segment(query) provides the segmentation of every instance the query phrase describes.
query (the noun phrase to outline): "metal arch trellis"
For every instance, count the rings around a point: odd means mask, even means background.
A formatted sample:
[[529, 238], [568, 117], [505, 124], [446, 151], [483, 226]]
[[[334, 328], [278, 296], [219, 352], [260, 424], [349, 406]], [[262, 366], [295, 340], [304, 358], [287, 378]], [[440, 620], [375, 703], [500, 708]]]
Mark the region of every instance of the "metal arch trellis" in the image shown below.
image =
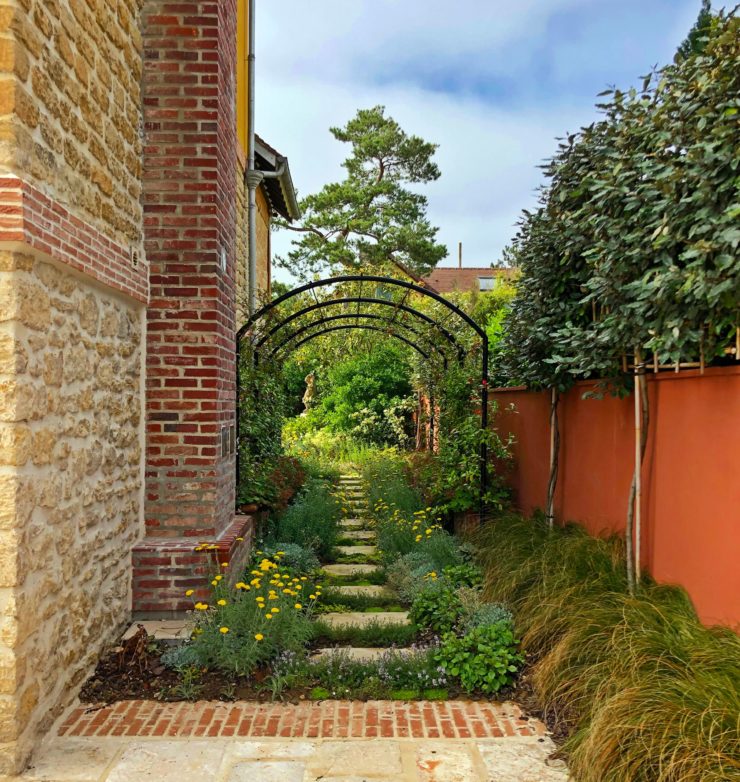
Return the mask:
[[[332, 326], [309, 334], [296, 342], [296, 338], [306, 333], [313, 327], [340, 320], [341, 316], [322, 317], [293, 332], [271, 351], [270, 356], [292, 343], [293, 350], [311, 340], [328, 333], [350, 329], [376, 331], [403, 341], [429, 361], [432, 356], [410, 338], [391, 330], [391, 326], [404, 326], [407, 335], [422, 336], [407, 324], [397, 321], [401, 312], [412, 316], [434, 327], [456, 350], [460, 361], [463, 356], [462, 348], [454, 336], [445, 326], [449, 318], [456, 316], [476, 333], [481, 342], [480, 415], [481, 430], [486, 431], [488, 426], [488, 338], [484, 329], [464, 311], [437, 293], [414, 283], [385, 276], [356, 274], [339, 276], [311, 282], [297, 287], [273, 300], [251, 315], [236, 334], [236, 362], [238, 378], [241, 341], [245, 335], [250, 335], [256, 361], [262, 347], [283, 328], [303, 315], [328, 307], [357, 302], [357, 312], [350, 317], [358, 318], [357, 323]], [[316, 302], [282, 319], [263, 334], [253, 334], [253, 328], [283, 303], [309, 291]], [[412, 292], [434, 300], [445, 307], [450, 312], [443, 324], [405, 303]], [[405, 294], [401, 303], [362, 295], [362, 285], [367, 282], [404, 289]], [[315, 293], [318, 288], [335, 286], [344, 283], [361, 283], [358, 294], [320, 301]], [[486, 440], [482, 438], [480, 449], [480, 488], [481, 498], [485, 497], [488, 481], [488, 464]], [[395, 318], [360, 313], [360, 304], [366, 304], [395, 307]], [[384, 328], [359, 321], [363, 317], [369, 320], [381, 320], [389, 322], [389, 326]], [[446, 356], [439, 348], [432, 345], [442, 357], [446, 365]], [[237, 438], [239, 434], [239, 407], [237, 403]], [[239, 450], [237, 446], [237, 472], [239, 461]]]
[[[326, 316], [318, 320], [309, 323], [295, 330], [281, 340], [275, 347], [270, 350], [269, 356], [273, 357], [282, 349], [288, 345], [295, 339], [308, 332], [310, 329], [340, 320], [353, 319], [357, 320], [362, 319], [374, 320], [384, 323], [393, 325], [393, 321], [387, 317], [373, 313], [343, 313], [336, 315]], [[382, 332], [390, 336], [401, 336], [387, 328], [367, 326], [367, 330]], [[396, 324], [404, 327], [410, 335], [419, 338], [425, 338], [425, 336], [407, 324]], [[405, 342], [415, 348], [425, 359], [429, 360], [430, 356], [427, 352], [421, 351], [419, 346], [408, 338], [403, 338]], [[447, 356], [432, 342], [429, 347], [441, 356], [445, 370], [447, 366]], [[320, 334], [316, 334], [303, 339], [292, 348], [296, 349]], [[357, 323], [355, 328], [362, 328], [362, 324]]]

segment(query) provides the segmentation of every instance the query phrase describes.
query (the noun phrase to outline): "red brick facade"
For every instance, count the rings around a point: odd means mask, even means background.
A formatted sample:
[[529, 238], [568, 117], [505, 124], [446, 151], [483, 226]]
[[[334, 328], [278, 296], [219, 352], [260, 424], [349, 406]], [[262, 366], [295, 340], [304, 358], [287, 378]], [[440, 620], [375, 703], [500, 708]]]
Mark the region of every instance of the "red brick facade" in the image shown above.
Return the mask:
[[[144, 52], [143, 104], [145, 133], [143, 171], [145, 249], [150, 266], [151, 297], [147, 320], [146, 407], [147, 418], [145, 523], [147, 540], [134, 554], [134, 611], [151, 610], [151, 590], [141, 588], [141, 559], [156, 544], [178, 550], [178, 540], [218, 539], [234, 520], [235, 382], [234, 344], [235, 316], [236, 173], [238, 164], [235, 109], [236, 11], [234, 0], [215, 2], [170, 2], [147, 0], [142, 17]], [[172, 609], [170, 590], [162, 583], [163, 608]]]
[[18, 243], [37, 251], [141, 302], [147, 301], [147, 266], [143, 259], [133, 255], [130, 248], [122, 245], [87, 222], [72, 214], [65, 206], [40, 192], [33, 184], [11, 175], [5, 175], [0, 178], [0, 241]]

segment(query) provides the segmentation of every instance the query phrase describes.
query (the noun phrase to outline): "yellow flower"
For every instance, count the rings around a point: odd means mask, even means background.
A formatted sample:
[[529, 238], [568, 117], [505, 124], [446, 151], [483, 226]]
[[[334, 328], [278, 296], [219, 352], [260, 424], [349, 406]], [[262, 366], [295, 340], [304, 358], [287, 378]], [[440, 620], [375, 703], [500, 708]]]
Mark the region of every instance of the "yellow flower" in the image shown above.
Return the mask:
[[431, 528], [427, 528], [425, 531], [426, 536], [427, 535], [431, 535], [432, 534], [432, 530]]
[[302, 576], [300, 579], [300, 580], [305, 582], [306, 580], [307, 582], [307, 578], [306, 576]]
[[229, 563], [227, 562], [222, 562], [221, 565], [222, 568], [227, 568], [229, 567]]
[[227, 605], [227, 601], [224, 599], [220, 599], [216, 602], [219, 606], [223, 606]]
[[215, 579], [217, 582], [222, 580], [223, 578], [223, 576], [221, 575], [217, 575], [216, 574]]
[[240, 536], [235, 538], [236, 541], [243, 541], [244, 539], [245, 538]]
[[193, 595], [194, 594], [194, 590], [192, 589], [190, 589], [185, 592], [185, 596], [189, 597]]
[[212, 580], [211, 583], [211, 585], [216, 586], [218, 585], [218, 581], [216, 580]]
[[203, 611], [208, 609], [208, 604], [206, 603], [199, 602], [194, 605], [194, 608], [197, 610]]
[[269, 620], [273, 618], [272, 615], [273, 614], [267, 614], [266, 613], [265, 618]]
[[417, 535], [415, 539], [417, 543], [418, 542], [422, 540], [422, 535]]
[[254, 636], [257, 641], [261, 641], [264, 639], [264, 635], [260, 633], [256, 633], [255, 636]]
[[316, 599], [316, 594], [310, 594], [309, 597], [309, 599], [314, 600]]
[[219, 628], [219, 632], [222, 634], [226, 634], [229, 632], [229, 628], [224, 626], [223, 626]]
[[300, 610], [302, 609], [302, 604], [298, 603], [297, 602], [294, 606], [295, 609]]
[[240, 581], [235, 584], [235, 588], [238, 589], [247, 589], [248, 587], [245, 583]]
[[271, 610], [272, 613], [275, 614], [279, 613], [280, 611], [281, 610], [277, 607], [273, 607]]

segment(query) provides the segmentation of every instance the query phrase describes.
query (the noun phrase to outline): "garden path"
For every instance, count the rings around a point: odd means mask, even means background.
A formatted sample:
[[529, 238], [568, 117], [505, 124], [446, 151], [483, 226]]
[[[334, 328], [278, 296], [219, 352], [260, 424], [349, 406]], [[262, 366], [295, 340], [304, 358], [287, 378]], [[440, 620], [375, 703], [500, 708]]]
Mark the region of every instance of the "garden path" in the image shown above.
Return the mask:
[[[416, 702], [327, 700], [322, 702], [278, 703], [235, 702], [162, 703], [153, 701], [125, 701], [101, 708], [74, 705], [35, 754], [31, 767], [18, 779], [23, 782], [320, 782], [569, 782], [564, 762], [547, 759], [555, 748], [542, 722], [524, 715], [516, 704], [479, 701]], [[357, 476], [343, 476], [339, 486], [347, 511], [342, 523], [344, 539], [361, 542], [359, 546], [339, 547], [340, 554], [358, 561], [324, 565], [327, 575], [365, 574], [374, 569], [375, 533], [370, 525], [367, 499]], [[408, 624], [407, 612], [325, 613], [329, 623], [382, 621]], [[344, 594], [382, 595], [388, 590], [381, 584], [338, 586]], [[174, 638], [185, 630], [173, 624], [148, 628]], [[385, 650], [354, 648], [357, 657], [371, 657]]]

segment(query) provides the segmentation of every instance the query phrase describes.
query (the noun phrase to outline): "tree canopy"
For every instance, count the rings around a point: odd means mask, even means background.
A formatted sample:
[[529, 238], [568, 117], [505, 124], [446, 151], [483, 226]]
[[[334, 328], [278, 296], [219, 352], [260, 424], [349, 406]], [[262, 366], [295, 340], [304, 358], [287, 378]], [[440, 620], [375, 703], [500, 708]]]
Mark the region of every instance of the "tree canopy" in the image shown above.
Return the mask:
[[342, 128], [334, 127], [329, 130], [338, 141], [351, 145], [351, 153], [343, 162], [347, 176], [341, 181], [327, 184], [317, 193], [305, 197], [300, 204], [303, 216], [299, 224], [279, 223], [281, 227], [299, 234], [287, 256], [277, 259], [278, 264], [304, 278], [316, 273], [342, 273], [364, 271], [378, 273], [401, 272], [418, 280], [447, 255], [447, 248], [436, 241], [437, 228], [432, 226], [426, 216], [427, 198], [412, 186], [427, 184], [439, 178], [440, 171], [433, 159], [437, 146], [414, 135], [408, 135], [385, 111], [383, 105], [360, 111]]

